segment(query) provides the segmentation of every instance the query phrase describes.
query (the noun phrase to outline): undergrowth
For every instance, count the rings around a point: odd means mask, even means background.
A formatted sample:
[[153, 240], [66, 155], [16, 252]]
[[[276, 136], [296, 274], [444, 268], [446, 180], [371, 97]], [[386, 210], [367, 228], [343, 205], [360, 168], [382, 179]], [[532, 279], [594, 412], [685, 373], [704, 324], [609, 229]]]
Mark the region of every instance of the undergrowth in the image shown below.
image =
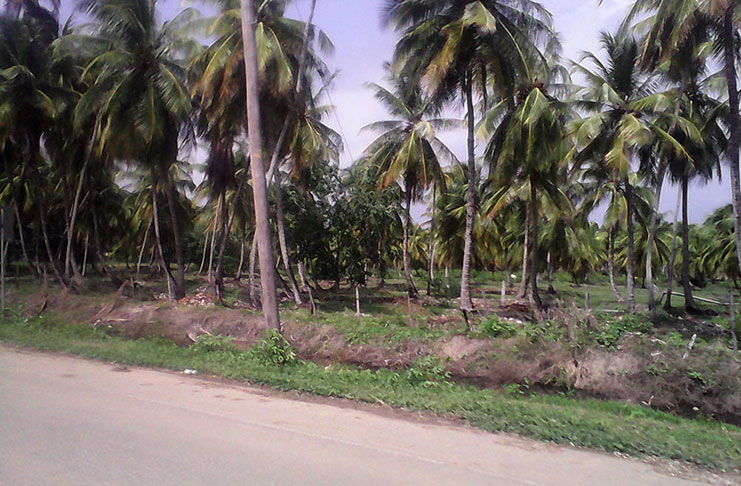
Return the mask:
[[461, 418], [475, 426], [493, 432], [510, 432], [537, 439], [641, 456], [656, 456], [693, 463], [704, 467], [739, 472], [741, 461], [741, 431], [738, 427], [709, 420], [690, 420], [647, 408], [609, 401], [576, 399], [566, 396], [548, 396], [531, 393], [522, 386], [504, 393], [452, 382], [442, 363], [432, 358], [424, 358], [405, 371], [370, 370], [338, 365], [322, 366], [296, 358], [295, 353], [279, 334], [273, 333], [248, 352], [238, 351], [229, 338], [204, 337], [189, 348], [180, 347], [170, 341], [159, 338], [133, 341], [109, 334], [106, 329], [58, 323], [49, 317], [29, 318], [14, 315], [4, 320], [0, 326], [0, 341], [39, 350], [63, 352], [117, 363], [179, 370], [194, 369], [205, 374], [277, 388], [376, 403], [380, 401], [391, 406]]

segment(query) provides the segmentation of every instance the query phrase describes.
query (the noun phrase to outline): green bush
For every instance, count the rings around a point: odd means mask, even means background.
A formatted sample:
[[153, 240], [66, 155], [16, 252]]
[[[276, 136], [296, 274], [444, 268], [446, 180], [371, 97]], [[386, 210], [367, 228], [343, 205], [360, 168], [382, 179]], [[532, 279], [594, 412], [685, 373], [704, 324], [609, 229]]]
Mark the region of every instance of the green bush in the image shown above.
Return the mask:
[[461, 289], [460, 286], [460, 278], [454, 278], [451, 274], [446, 281], [444, 275], [436, 275], [431, 284], [431, 292], [436, 297], [447, 299], [459, 298]]
[[649, 332], [652, 328], [652, 323], [637, 316], [626, 315], [615, 318], [609, 319], [605, 322], [605, 328], [596, 335], [596, 340], [599, 345], [609, 348], [613, 348], [625, 334], [633, 332], [640, 333]]
[[253, 346], [250, 350], [250, 356], [259, 363], [263, 365], [288, 365], [297, 363], [297, 356], [295, 350], [279, 331], [275, 330], [271, 330], [267, 336]]
[[197, 353], [206, 352], [204, 353], [217, 352], [234, 352], [239, 351], [234, 341], [234, 338], [230, 336], [208, 335], [202, 335], [197, 338], [195, 343], [190, 346], [191, 350]]
[[487, 317], [485, 321], [478, 328], [477, 334], [487, 337], [505, 337], [514, 335], [517, 331], [517, 328], [513, 325], [505, 321], [502, 321], [497, 315], [492, 315]]
[[427, 356], [416, 361], [414, 365], [406, 370], [402, 376], [406, 381], [415, 386], [419, 386], [426, 388], [435, 387], [448, 384], [451, 385], [451, 374], [439, 360], [439, 359], [433, 356]]

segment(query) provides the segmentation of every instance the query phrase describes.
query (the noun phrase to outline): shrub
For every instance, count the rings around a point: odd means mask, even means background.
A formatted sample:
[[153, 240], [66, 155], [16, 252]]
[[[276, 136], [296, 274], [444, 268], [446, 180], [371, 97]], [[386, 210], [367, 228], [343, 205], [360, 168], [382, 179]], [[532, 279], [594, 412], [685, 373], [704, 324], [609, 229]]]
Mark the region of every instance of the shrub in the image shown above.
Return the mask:
[[628, 333], [635, 332], [643, 333], [652, 330], [652, 323], [636, 316], [626, 315], [605, 321], [605, 328], [597, 334], [596, 339], [597, 343], [604, 347], [613, 348], [624, 335]]
[[263, 365], [289, 365], [297, 362], [297, 356], [295, 350], [279, 331], [275, 330], [271, 330], [267, 336], [252, 347], [250, 351], [250, 356]]
[[198, 337], [195, 343], [190, 346], [190, 349], [194, 352], [198, 353], [203, 352], [207, 353], [214, 352], [234, 352], [239, 351], [234, 341], [234, 337], [228, 336], [210, 335], [206, 334]]
[[452, 299], [460, 296], [460, 278], [454, 278], [451, 274], [446, 281], [444, 275], [436, 275], [431, 284], [431, 291], [434, 296], [439, 298]]
[[482, 336], [489, 337], [502, 337], [514, 335], [517, 331], [516, 327], [506, 321], [502, 321], [497, 315], [490, 315], [479, 327], [477, 333]]
[[448, 384], [452, 384], [451, 379], [451, 374], [439, 360], [433, 356], [427, 356], [416, 361], [414, 365], [406, 370], [403, 375], [404, 379], [413, 385], [426, 388], [439, 386]]

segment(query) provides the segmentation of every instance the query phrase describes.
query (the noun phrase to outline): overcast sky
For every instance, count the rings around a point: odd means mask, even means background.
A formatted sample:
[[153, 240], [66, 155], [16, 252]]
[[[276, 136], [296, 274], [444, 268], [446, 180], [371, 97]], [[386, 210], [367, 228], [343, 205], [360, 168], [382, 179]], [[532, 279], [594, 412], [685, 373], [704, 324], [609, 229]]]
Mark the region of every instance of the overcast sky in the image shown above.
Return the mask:
[[[364, 85], [370, 81], [384, 84], [383, 63], [391, 59], [397, 35], [392, 31], [383, 28], [380, 21], [380, 13], [384, 0], [318, 0], [315, 23], [329, 35], [336, 47], [334, 54], [327, 59], [330, 66], [339, 72], [331, 92], [331, 102], [337, 109], [327, 122], [346, 137], [346, 150], [342, 158], [342, 167], [346, 166], [359, 157], [375, 135], [361, 132], [362, 127], [372, 122], [387, 118], [387, 114]], [[553, 13], [556, 27], [562, 38], [565, 59], [579, 60], [584, 50], [599, 51], [598, 35], [601, 30], [613, 30], [619, 23], [632, 0], [605, 0], [601, 6], [597, 0], [542, 0], [543, 5]], [[714, 209], [731, 202], [730, 186], [724, 166], [723, 181], [694, 187], [690, 201], [690, 218], [693, 223], [702, 222]], [[441, 136], [461, 160], [465, 160], [465, 133], [448, 133]], [[190, 0], [160, 0], [163, 20], [173, 16], [185, 5], [194, 5]], [[661, 210], [672, 220], [677, 194], [676, 188], [665, 190]], [[289, 16], [304, 19], [308, 16], [309, 7], [308, 0], [299, 0], [286, 12]], [[63, 0], [62, 15], [69, 14], [74, 3], [70, 0]]]

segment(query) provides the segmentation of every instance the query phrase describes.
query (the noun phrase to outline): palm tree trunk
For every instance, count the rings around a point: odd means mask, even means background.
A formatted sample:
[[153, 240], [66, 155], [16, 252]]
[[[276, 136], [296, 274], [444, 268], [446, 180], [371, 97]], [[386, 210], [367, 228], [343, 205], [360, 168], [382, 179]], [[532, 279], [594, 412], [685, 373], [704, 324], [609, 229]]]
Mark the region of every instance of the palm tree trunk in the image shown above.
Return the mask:
[[427, 287], [427, 295], [431, 296], [431, 286], [434, 279], [435, 240], [434, 233], [435, 229], [436, 207], [436, 201], [437, 195], [436, 182], [433, 187], [432, 215], [430, 223], [429, 255], [429, 269]]
[[162, 266], [165, 273], [165, 277], [168, 281], [168, 290], [174, 281], [174, 278], [168, 264], [165, 259], [159, 221], [159, 208], [157, 192], [157, 184], [153, 182], [151, 191], [153, 207], [152, 208], [153, 214], [152, 218], [155, 231], [155, 239], [157, 252], [161, 266]]
[[726, 153], [726, 158], [730, 169], [736, 241], [737, 260], [741, 269], [741, 176], [739, 168], [739, 149], [741, 145], [741, 116], [739, 112], [739, 98], [736, 65], [736, 43], [734, 15], [735, 2], [730, 2], [725, 16], [723, 37], [724, 51], [724, 74], [726, 78], [729, 96], [729, 138]]
[[46, 218], [47, 218], [46, 210], [44, 202], [40, 198], [37, 204], [38, 206], [38, 213], [41, 228], [42, 236], [49, 260], [56, 277], [65, 290], [69, 290], [69, 286], [67, 281], [62, 274], [62, 270], [59, 265], [59, 263], [52, 250], [51, 243], [49, 237]]
[[686, 311], [696, 311], [697, 307], [692, 294], [690, 279], [690, 260], [691, 258], [689, 248], [689, 229], [688, 214], [689, 178], [685, 173], [682, 177], [681, 187], [682, 193], [682, 274], [681, 279], [684, 292], [685, 304]]
[[80, 272], [82, 277], [84, 277], [86, 273], [86, 269], [88, 260], [89, 244], [89, 233], [87, 233], [85, 238], [84, 249], [84, 253], [82, 266]]
[[38, 277], [39, 273], [38, 269], [29, 257], [24, 237], [20, 214], [17, 201], [14, 194], [13, 199], [13, 205], [17, 223], [18, 227], [18, 231], [19, 239], [23, 255], [26, 262], [31, 272], [34, 277]]
[[409, 254], [409, 241], [411, 221], [412, 188], [408, 178], [407, 180], [406, 187], [405, 200], [406, 204], [405, 209], [403, 243], [403, 262], [407, 285], [408, 296], [411, 298], [415, 298], [419, 297], [419, 293], [413, 281], [413, 279]]
[[221, 199], [218, 199], [217, 206], [215, 216], [214, 225], [212, 230], [211, 239], [211, 245], [209, 259], [209, 265], [207, 275], [208, 280], [211, 281], [213, 274], [213, 264], [215, 252], [217, 232], [221, 215]]
[[[65, 291], [70, 289], [69, 282], [63, 277], [63, 271], [52, 249], [48, 231], [47, 220], [48, 214], [45, 200], [43, 194], [39, 194], [37, 202], [37, 214], [47, 255], [55, 276], [62, 286]], [[43, 187], [38, 169], [39, 166], [38, 161], [40, 150], [39, 143], [40, 137], [30, 137], [31, 149], [31, 175], [34, 186], [40, 189]]]
[[635, 273], [634, 269], [635, 263], [635, 240], [633, 218], [634, 205], [633, 196], [633, 188], [628, 179], [624, 181], [626, 192], [625, 194], [627, 205], [626, 209], [627, 213], [627, 220], [626, 229], [628, 236], [628, 245], [627, 274], [628, 311], [631, 314], [635, 314], [636, 310], [635, 301], [635, 284], [634, 277]]
[[464, 83], [464, 88], [467, 110], [467, 116], [468, 138], [467, 142], [468, 158], [468, 184], [466, 210], [466, 224], [464, 244], [464, 252], [462, 266], [460, 307], [464, 312], [471, 311], [475, 308], [471, 296], [471, 266], [474, 240], [474, 228], [476, 208], [476, 176], [475, 153], [475, 113], [473, 95], [473, 75], [469, 72]]
[[262, 288], [262, 304], [266, 327], [270, 329], [282, 330], [280, 319], [275, 281], [276, 272], [269, 217], [269, 206], [265, 170], [259, 94], [258, 59], [254, 27], [255, 17], [254, 6], [251, 0], [241, 0], [242, 23], [241, 23], [245, 63], [249, 145], [250, 145], [254, 203]]
[[150, 230], [152, 225], [151, 226], [151, 222], [147, 227], [139, 254], [136, 269], [136, 280], [140, 280], [140, 273], [142, 260], [148, 240]]
[[169, 208], [177, 266], [177, 277], [174, 281], [173, 289], [176, 301], [185, 297], [185, 270], [184, 257], [182, 247], [182, 242], [177, 219], [175, 188], [169, 175], [169, 171], [165, 169], [163, 172], [163, 179]]
[[295, 303], [299, 306], [303, 305], [303, 300], [300, 293], [293, 269], [291, 264], [286, 235], [285, 226], [285, 214], [283, 204], [283, 199], [281, 183], [281, 174], [280, 169], [276, 169], [274, 173], [275, 177], [275, 189], [276, 211], [277, 226], [279, 243], [282, 261], [288, 277], [290, 289], [293, 295]]
[[208, 250], [210, 238], [210, 234], [207, 230], [205, 233], [205, 237], [203, 250], [202, 255], [202, 260], [198, 271], [198, 275], [202, 275], [206, 260], [206, 257], [208, 253]]
[[220, 197], [220, 204], [221, 212], [220, 216], [221, 236], [220, 246], [215, 278], [215, 284], [218, 300], [223, 303], [224, 291], [224, 277], [223, 260], [230, 230], [228, 222], [229, 218], [229, 213], [226, 198], [226, 187]]
[[658, 176], [653, 212], [651, 218], [646, 256], [645, 282], [648, 289], [648, 303], [651, 321], [655, 321], [657, 316], [656, 311], [655, 293], [653, 281], [653, 252], [656, 236], [661, 197], [664, 183], [666, 164], [662, 162]]
[[[280, 157], [291, 120], [288, 115], [285, 120], [276, 144], [272, 157], [269, 172], [269, 178], [274, 177], [275, 181], [276, 214], [279, 244], [283, 264], [289, 279], [290, 289], [296, 304], [300, 306], [303, 302], [291, 264], [285, 229], [285, 215], [283, 205], [281, 187], [281, 176], [279, 164]], [[312, 0], [308, 19], [303, 34], [303, 41], [294, 91], [294, 99], [298, 98], [303, 90], [304, 76], [308, 57], [309, 39], [316, 8], [317, 0]]]
[[674, 214], [675, 218], [673, 229], [672, 249], [667, 272], [667, 276], [668, 284], [667, 282], [666, 300], [663, 308], [667, 311], [671, 310], [671, 301], [673, 289], [674, 274], [677, 249], [677, 245], [679, 222], [679, 215], [682, 196], [681, 192], [678, 192], [677, 202], [675, 212]]
[[[530, 288], [529, 303], [537, 309], [542, 309], [542, 302], [539, 295], [537, 281], [538, 271], [537, 267], [538, 263], [538, 225], [537, 202], [535, 190], [531, 189], [531, 199], [528, 210], [531, 222], [530, 227], [531, 236], [530, 239], [530, 264], [529, 272]], [[534, 187], [531, 182], [531, 188]]]
[[235, 280], [239, 281], [242, 275], [245, 252], [246, 243], [245, 241], [246, 237], [244, 228], [243, 227], [241, 232], [240, 255], [240, 259], [236, 275], [235, 276]]
[[249, 285], [249, 296], [250, 300], [254, 305], [257, 301], [256, 290], [257, 288], [255, 283], [256, 279], [256, 266], [258, 245], [257, 234], [256, 231], [253, 236], [249, 259], [249, 273], [248, 277]]
[[530, 264], [529, 259], [531, 230], [532, 222], [530, 211], [526, 209], [526, 216], [524, 237], [524, 241], [522, 265], [522, 279], [517, 297], [519, 299], [524, 299], [527, 294], [528, 279], [529, 277], [528, 272]]
[[82, 277], [72, 263], [72, 248], [74, 236], [74, 232], [82, 193], [86, 174], [90, 162], [91, 154], [88, 154], [85, 158], [82, 168], [80, 172], [78, 184], [76, 190], [70, 215], [68, 219], [67, 234], [67, 243], [65, 261], [65, 272], [66, 278], [71, 280], [73, 276], [72, 273], [74, 269], [74, 277], [78, 279]]
[[96, 254], [102, 273], [108, 277], [117, 286], [121, 285], [122, 281], [111, 272], [110, 268], [106, 265], [105, 253], [101, 243], [97, 212], [94, 206], [91, 211], [93, 226], [93, 236]]

